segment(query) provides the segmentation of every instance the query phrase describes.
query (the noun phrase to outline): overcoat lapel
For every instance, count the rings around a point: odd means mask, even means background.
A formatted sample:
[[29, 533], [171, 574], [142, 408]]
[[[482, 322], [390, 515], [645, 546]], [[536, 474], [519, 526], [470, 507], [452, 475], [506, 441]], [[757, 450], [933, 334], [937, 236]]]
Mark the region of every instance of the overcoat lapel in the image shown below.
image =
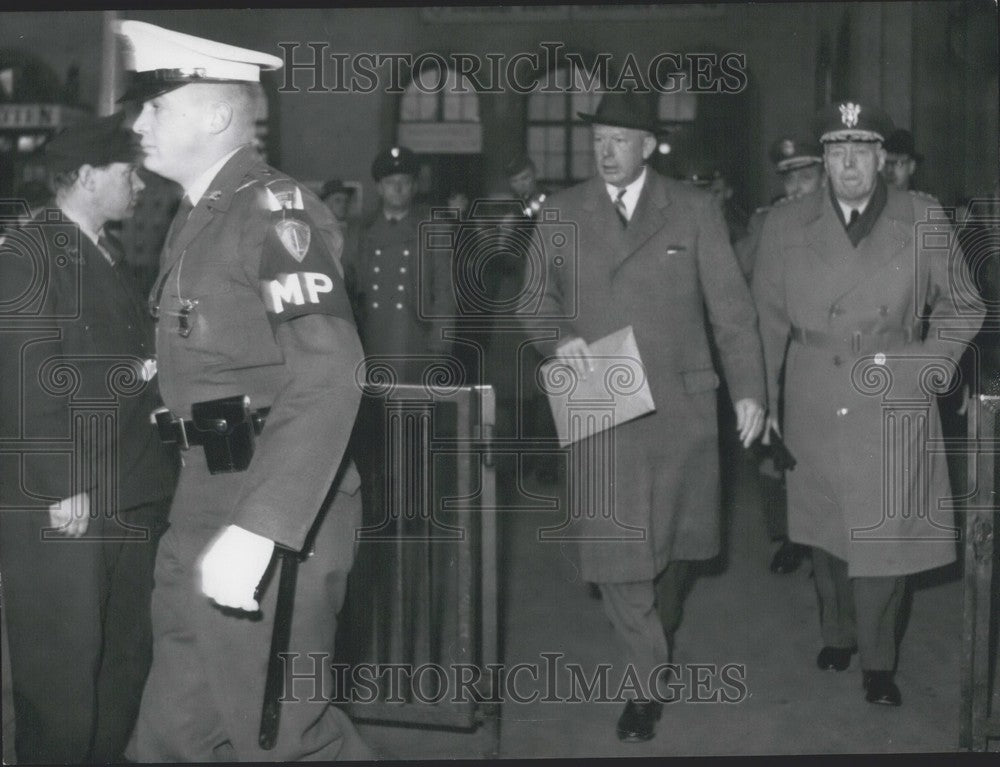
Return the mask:
[[669, 198], [660, 179], [651, 169], [647, 169], [647, 176], [631, 219], [625, 231], [625, 247], [619, 254], [615, 263], [615, 268], [640, 249], [642, 245], [655, 235], [666, 223], [666, 209], [669, 204]]

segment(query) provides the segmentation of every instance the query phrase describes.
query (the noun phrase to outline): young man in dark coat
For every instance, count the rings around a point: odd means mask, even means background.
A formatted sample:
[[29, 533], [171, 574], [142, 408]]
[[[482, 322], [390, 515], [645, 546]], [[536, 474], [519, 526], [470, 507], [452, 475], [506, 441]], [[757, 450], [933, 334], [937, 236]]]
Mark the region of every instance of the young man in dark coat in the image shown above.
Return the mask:
[[151, 656], [150, 597], [156, 545], [164, 527], [176, 479], [177, 450], [160, 443], [148, 417], [159, 406], [152, 325], [144, 300], [125, 268], [118, 244], [106, 234], [106, 224], [130, 216], [143, 185], [135, 170], [135, 150], [122, 113], [73, 125], [50, 141], [45, 151], [55, 193], [55, 207], [41, 210], [35, 220], [6, 235], [1, 280], [14, 309], [6, 319], [32, 321], [0, 335], [5, 369], [2, 379], [6, 423], [20, 439], [41, 443], [17, 456], [6, 454], [0, 541], [5, 617], [9, 628], [17, 754], [20, 763], [119, 761], [134, 723]]

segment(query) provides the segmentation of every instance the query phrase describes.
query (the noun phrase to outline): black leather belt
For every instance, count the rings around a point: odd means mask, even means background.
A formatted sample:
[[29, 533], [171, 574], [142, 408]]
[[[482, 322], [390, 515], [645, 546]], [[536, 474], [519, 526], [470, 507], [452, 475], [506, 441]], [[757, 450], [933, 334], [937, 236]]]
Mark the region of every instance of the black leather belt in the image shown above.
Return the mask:
[[[225, 418], [213, 418], [204, 423], [199, 424], [192, 420], [179, 418], [165, 408], [154, 413], [156, 423], [161, 441], [165, 443], [176, 443], [182, 449], [188, 449], [193, 446], [202, 446], [206, 439], [226, 434], [232, 426]], [[261, 408], [250, 413], [255, 435], [259, 435], [263, 429], [270, 408]]]
[[848, 349], [855, 354], [883, 351], [901, 345], [912, 343], [918, 336], [917, 330], [912, 326], [901, 328], [893, 328], [867, 333], [857, 331], [844, 335], [804, 329], [793, 325], [791, 329], [791, 339], [795, 342], [810, 347], [839, 350]]

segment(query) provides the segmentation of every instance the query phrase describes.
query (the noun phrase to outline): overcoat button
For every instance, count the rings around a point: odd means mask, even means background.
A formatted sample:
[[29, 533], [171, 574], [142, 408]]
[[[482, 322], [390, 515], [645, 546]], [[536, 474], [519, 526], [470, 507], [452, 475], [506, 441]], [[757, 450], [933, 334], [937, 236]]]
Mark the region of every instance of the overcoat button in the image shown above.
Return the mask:
[[886, 361], [886, 357], [884, 353], [878, 352], [874, 357], [874, 364], [880, 366], [884, 365]]
[[848, 410], [847, 408], [841, 408], [837, 410], [837, 415], [842, 417], [847, 415], [849, 411]]
[[842, 358], [838, 355], [834, 356], [832, 361], [835, 366], [841, 366], [843, 362]]

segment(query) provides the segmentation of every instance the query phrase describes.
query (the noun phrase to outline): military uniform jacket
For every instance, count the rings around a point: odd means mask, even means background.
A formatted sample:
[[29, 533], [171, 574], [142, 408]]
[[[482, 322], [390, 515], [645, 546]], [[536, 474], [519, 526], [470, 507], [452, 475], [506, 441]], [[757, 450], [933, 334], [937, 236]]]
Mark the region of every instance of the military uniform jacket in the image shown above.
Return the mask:
[[[2, 279], [8, 291], [29, 287], [34, 279], [37, 290], [26, 290], [22, 317], [32, 316], [31, 331], [0, 333], [5, 370], [2, 380], [6, 412], [21, 419], [7, 422], [8, 435], [27, 440], [42, 440], [53, 446], [51, 451], [25, 453], [22, 466], [23, 491], [51, 502], [87, 489], [101, 513], [109, 514], [171, 496], [176, 481], [177, 451], [160, 443], [149, 416], [161, 403], [156, 376], [147, 382], [143, 362], [154, 355], [153, 324], [142, 297], [121, 263], [112, 266], [99, 248], [68, 219], [45, 220], [44, 215], [25, 227], [24, 234], [44, 244], [36, 253], [44, 260], [36, 263], [13, 244], [25, 238], [13, 236], [2, 262]], [[77, 483], [71, 481], [76, 463]]]
[[[710, 559], [719, 549], [719, 497], [716, 398], [719, 376], [713, 366], [707, 330], [710, 323], [733, 400], [752, 397], [763, 403], [764, 373], [755, 315], [746, 283], [735, 260], [722, 216], [709, 193], [665, 178], [650, 169], [628, 227], [622, 227], [602, 180], [595, 178], [550, 197], [545, 206], [559, 211], [559, 226], [546, 219], [536, 230], [546, 262], [544, 296], [528, 323], [530, 328], [558, 328], [561, 341], [577, 335], [589, 343], [631, 324], [657, 412], [613, 428], [613, 447], [600, 434], [574, 446], [569, 485], [580, 488], [569, 511], [574, 520], [566, 532], [580, 540], [581, 577], [594, 581], [633, 581], [653, 578], [672, 559]], [[553, 353], [557, 341], [538, 344], [544, 356]]]
[[[850, 576], [898, 576], [954, 561], [956, 532], [953, 526], [948, 477], [935, 394], [952, 381], [957, 362], [982, 321], [982, 311], [971, 293], [966, 266], [946, 220], [929, 216], [937, 201], [926, 196], [889, 189], [885, 207], [869, 233], [853, 248], [824, 184], [820, 190], [773, 207], [764, 224], [752, 282], [766, 358], [770, 412], [777, 412], [780, 370], [784, 362], [784, 441], [799, 463], [787, 476], [790, 539], [823, 549], [848, 562]], [[921, 316], [928, 316], [926, 333], [922, 333]]]
[[[160, 274], [150, 299], [158, 305], [157, 346], [164, 402], [175, 414], [190, 419], [192, 403], [236, 395], [249, 395], [252, 409], [271, 408], [263, 432], [257, 437], [255, 453], [236, 496], [225, 500], [224, 519], [298, 551], [302, 546], [343, 459], [360, 398], [358, 385], [337, 387], [307, 371], [294, 377], [274, 328], [285, 316], [315, 312], [340, 318], [343, 347], [337, 362], [364, 377], [339, 261], [343, 242], [331, 214], [314, 196], [262, 161], [250, 146], [245, 146], [225, 164], [164, 251]], [[340, 484], [340, 491], [354, 493], [360, 482], [352, 464]], [[274, 197], [286, 203], [297, 196], [305, 210], [272, 211]], [[187, 319], [190, 331], [186, 338], [178, 331], [185, 302], [196, 302]], [[282, 221], [300, 221], [290, 236], [278, 237]], [[186, 460], [205, 461], [200, 449], [193, 449]]]
[[346, 279], [366, 356], [426, 355], [439, 353], [446, 347], [440, 334], [454, 316], [450, 260], [442, 258], [422, 259], [420, 243], [420, 224], [431, 219], [426, 210], [415, 208], [399, 221], [391, 221], [380, 211], [364, 226], [354, 251], [345, 261]]

